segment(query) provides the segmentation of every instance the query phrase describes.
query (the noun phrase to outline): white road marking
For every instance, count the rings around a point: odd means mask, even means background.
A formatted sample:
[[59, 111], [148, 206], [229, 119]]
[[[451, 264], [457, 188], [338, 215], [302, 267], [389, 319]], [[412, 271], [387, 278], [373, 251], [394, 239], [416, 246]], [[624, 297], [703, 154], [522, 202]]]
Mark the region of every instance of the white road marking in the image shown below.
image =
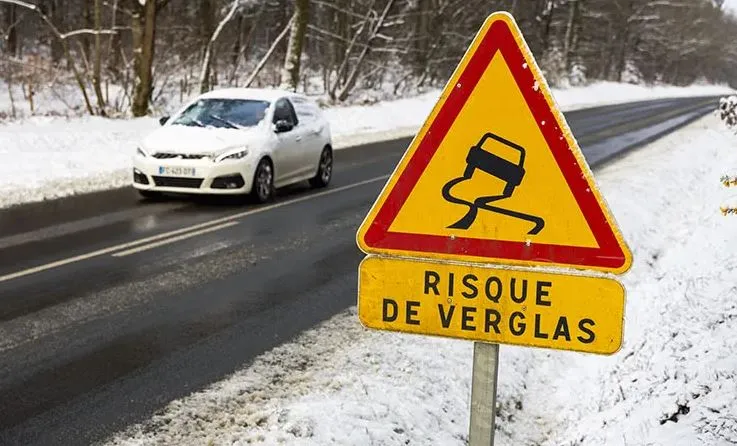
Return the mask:
[[211, 232], [233, 226], [238, 224], [237, 220], [231, 222], [225, 223], [196, 231], [187, 233], [174, 237], [147, 244], [124, 251], [112, 254], [113, 257], [123, 257], [140, 252], [164, 245], [172, 243], [199, 235], [205, 234]]
[[365, 185], [388, 179], [390, 175], [381, 176], [344, 186], [269, 205], [202, 223], [160, 234], [125, 243], [45, 264], [8, 274], [0, 277], [0, 283], [33, 274], [77, 262], [131, 248], [135, 246], [146, 244], [158, 240], [228, 222], [234, 221], [241, 218], [297, 203], [348, 190]]

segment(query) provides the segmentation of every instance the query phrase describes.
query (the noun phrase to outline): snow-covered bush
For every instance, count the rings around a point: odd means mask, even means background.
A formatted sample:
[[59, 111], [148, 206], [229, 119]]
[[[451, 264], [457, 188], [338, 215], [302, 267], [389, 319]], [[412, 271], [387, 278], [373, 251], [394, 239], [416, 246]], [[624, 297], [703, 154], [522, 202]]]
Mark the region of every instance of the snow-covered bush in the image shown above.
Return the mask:
[[568, 79], [566, 71], [565, 61], [563, 55], [562, 50], [557, 47], [553, 47], [548, 50], [540, 60], [540, 67], [549, 85], [555, 87], [565, 88], [569, 87]]
[[[734, 130], [737, 126], [737, 95], [732, 95], [730, 96], [720, 98], [719, 105], [719, 113], [721, 119], [730, 130]], [[721, 183], [727, 188], [737, 186], [737, 176], [731, 175], [723, 175], [720, 179]], [[723, 215], [733, 214], [737, 214], [737, 206], [733, 204], [723, 204], [720, 208]]]
[[720, 117], [722, 121], [726, 124], [729, 129], [734, 129], [737, 125], [737, 95], [733, 95], [721, 98], [719, 104]]
[[569, 75], [569, 82], [571, 86], [581, 86], [587, 84], [587, 71], [585, 65], [579, 62], [574, 62], [570, 70]]
[[643, 76], [640, 70], [637, 66], [633, 61], [627, 61], [624, 69], [622, 73], [622, 82], [632, 84], [639, 84], [643, 83]]

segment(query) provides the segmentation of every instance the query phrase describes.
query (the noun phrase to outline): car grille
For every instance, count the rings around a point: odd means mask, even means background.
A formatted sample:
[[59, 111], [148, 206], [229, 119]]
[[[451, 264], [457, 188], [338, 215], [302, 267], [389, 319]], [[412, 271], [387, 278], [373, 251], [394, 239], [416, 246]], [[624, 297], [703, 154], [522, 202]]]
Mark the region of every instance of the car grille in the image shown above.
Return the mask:
[[167, 187], [190, 188], [199, 188], [203, 181], [203, 178], [172, 177], [153, 176], [153, 179], [156, 186]]
[[153, 155], [154, 158], [161, 159], [173, 159], [177, 158], [184, 159], [201, 159], [206, 157], [209, 155], [201, 154], [185, 154], [171, 153], [161, 152]]

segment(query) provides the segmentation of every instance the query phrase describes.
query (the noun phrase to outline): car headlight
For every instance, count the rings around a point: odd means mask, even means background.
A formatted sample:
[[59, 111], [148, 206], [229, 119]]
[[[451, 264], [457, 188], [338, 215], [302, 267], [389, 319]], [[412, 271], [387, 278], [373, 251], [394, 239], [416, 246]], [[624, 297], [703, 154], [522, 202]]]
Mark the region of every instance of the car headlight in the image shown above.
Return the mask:
[[215, 162], [220, 162], [226, 160], [234, 160], [241, 159], [247, 156], [249, 152], [248, 149], [238, 149], [236, 150], [227, 152], [215, 158]]
[[139, 155], [143, 157], [147, 157], [148, 155], [145, 153], [141, 147], [137, 147], [137, 152], [136, 150], [137, 155]]

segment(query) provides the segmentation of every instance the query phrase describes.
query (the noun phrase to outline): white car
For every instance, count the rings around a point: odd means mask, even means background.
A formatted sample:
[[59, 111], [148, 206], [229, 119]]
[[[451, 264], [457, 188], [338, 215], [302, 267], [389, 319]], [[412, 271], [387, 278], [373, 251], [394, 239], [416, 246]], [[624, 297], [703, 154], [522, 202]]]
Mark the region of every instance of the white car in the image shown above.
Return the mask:
[[305, 96], [293, 92], [270, 89], [228, 88], [205, 93], [184, 106], [172, 116], [160, 118], [161, 127], [143, 139], [134, 157], [133, 186], [145, 197], [153, 197], [165, 192], [195, 194], [250, 194], [259, 202], [270, 201], [276, 188], [308, 180], [313, 187], [326, 187], [330, 181], [333, 167], [332, 143], [330, 126], [319, 107]]

